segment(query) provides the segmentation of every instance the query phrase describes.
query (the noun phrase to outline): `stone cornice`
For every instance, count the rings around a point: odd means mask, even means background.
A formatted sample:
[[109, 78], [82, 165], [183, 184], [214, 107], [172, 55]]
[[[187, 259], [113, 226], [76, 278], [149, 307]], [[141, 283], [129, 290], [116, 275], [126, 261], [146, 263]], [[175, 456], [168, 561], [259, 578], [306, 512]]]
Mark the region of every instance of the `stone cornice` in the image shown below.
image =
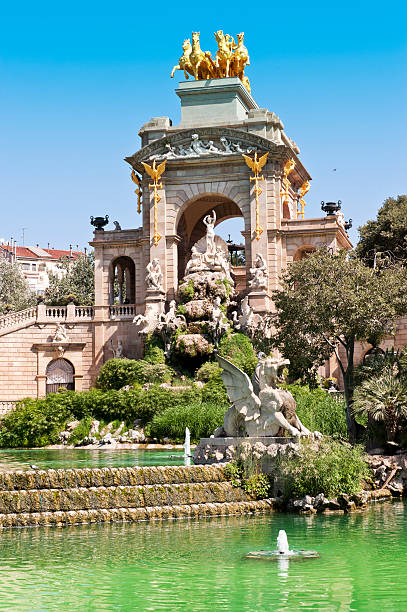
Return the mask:
[[[282, 143], [277, 143], [247, 131], [218, 126], [216, 127], [203, 127], [188, 129], [169, 134], [148, 144], [131, 156], [124, 158], [136, 171], [144, 174], [144, 169], [140, 161], [148, 161], [152, 155], [163, 155], [166, 151], [165, 144], [170, 144], [174, 147], [182, 145], [190, 145], [192, 136], [197, 133], [200, 139], [218, 141], [223, 136], [232, 140], [237, 140], [247, 147], [255, 147], [259, 152], [271, 152], [270, 158], [278, 159], [284, 162], [290, 158], [295, 158], [297, 171], [303, 181], [311, 178], [296, 155], [290, 147]], [[238, 153], [220, 154], [171, 159], [167, 159], [167, 168], [173, 167], [197, 164], [223, 163], [240, 159], [243, 164], [242, 155]]]
[[83, 350], [87, 344], [85, 342], [81, 343], [82, 342], [45, 342], [43, 343], [37, 343], [32, 345], [32, 349], [39, 351], [49, 351], [53, 352], [58, 351], [59, 347], [63, 347], [64, 351], [71, 350]]

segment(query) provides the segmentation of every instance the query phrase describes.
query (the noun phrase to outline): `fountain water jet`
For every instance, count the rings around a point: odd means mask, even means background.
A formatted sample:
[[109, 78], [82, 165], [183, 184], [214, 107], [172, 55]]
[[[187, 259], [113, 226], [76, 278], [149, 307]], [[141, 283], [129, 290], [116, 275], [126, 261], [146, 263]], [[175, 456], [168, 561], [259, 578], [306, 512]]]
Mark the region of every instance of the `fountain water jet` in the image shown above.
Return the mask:
[[278, 552], [281, 554], [287, 554], [289, 553], [289, 549], [287, 535], [285, 530], [280, 530], [277, 539], [277, 544]]
[[309, 558], [318, 558], [319, 556], [318, 551], [306, 550], [302, 549], [298, 551], [290, 550], [289, 548], [287, 535], [285, 530], [280, 530], [277, 539], [277, 550], [270, 551], [268, 550], [254, 551], [246, 554], [244, 558], [253, 558], [267, 560], [287, 560], [287, 564], [289, 560], [301, 560]]
[[190, 431], [188, 427], [186, 427], [185, 432], [184, 453], [184, 459], [185, 465], [190, 465], [191, 463], [191, 457], [190, 436]]

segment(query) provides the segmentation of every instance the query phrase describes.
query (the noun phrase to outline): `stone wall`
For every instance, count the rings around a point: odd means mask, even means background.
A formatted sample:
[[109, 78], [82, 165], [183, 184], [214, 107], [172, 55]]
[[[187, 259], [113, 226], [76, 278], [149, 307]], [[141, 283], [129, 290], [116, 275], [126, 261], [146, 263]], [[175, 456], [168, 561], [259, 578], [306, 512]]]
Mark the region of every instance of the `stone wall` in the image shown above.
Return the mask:
[[[38, 326], [34, 325], [14, 331], [2, 336], [0, 340], [0, 400], [9, 401], [16, 400], [26, 397], [38, 397], [39, 377], [45, 375], [46, 363], [40, 365], [41, 357], [41, 350], [34, 347], [47, 343], [51, 344], [52, 336], [55, 331], [55, 323]], [[75, 383], [76, 388], [89, 389], [94, 380], [95, 374], [93, 363], [93, 327], [91, 321], [72, 325], [72, 328], [67, 330], [69, 334], [69, 339], [71, 343], [85, 344], [82, 350], [72, 351], [68, 348], [64, 355], [74, 366], [76, 378]], [[49, 362], [59, 356], [50, 351], [45, 359]]]
[[[76, 307], [72, 305], [65, 307], [47, 307], [43, 306], [0, 318], [0, 415], [14, 408], [12, 403], [25, 397], [40, 397], [46, 394], [46, 369], [51, 360], [62, 357], [72, 363], [74, 368], [75, 390], [88, 390], [94, 385], [99, 369], [105, 361], [113, 356], [111, 345], [116, 349], [119, 338], [122, 342], [125, 356], [131, 358], [140, 358], [142, 354], [142, 342], [132, 322], [134, 314], [122, 313], [115, 307], [109, 312], [106, 320], [94, 317], [93, 307]], [[59, 350], [60, 343], [52, 343], [57, 323], [64, 323], [69, 342], [62, 344], [62, 354]]]
[[60, 525], [92, 522], [121, 521], [241, 514], [271, 511], [271, 500], [254, 501], [242, 490], [233, 486], [224, 476], [224, 466], [209, 466], [79, 469], [72, 470], [22, 471], [0, 473], [0, 527], [38, 525]]

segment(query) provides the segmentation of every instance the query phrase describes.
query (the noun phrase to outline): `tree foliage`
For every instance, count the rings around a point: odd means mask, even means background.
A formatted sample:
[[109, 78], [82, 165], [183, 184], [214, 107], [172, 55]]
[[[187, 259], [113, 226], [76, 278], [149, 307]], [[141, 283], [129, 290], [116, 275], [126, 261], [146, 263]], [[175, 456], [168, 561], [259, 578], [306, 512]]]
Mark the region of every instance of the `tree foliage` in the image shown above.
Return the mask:
[[376, 220], [370, 220], [364, 225], [359, 227], [360, 241], [357, 247], [356, 251], [359, 257], [365, 261], [368, 265], [380, 264], [384, 259], [394, 259], [402, 260], [405, 265], [407, 262], [407, 195], [400, 195], [396, 198], [387, 198], [380, 209], [379, 209]]
[[62, 258], [61, 262], [58, 266], [60, 270], [60, 274], [49, 273], [49, 286], [46, 292], [46, 303], [52, 305], [65, 305], [71, 301], [78, 305], [93, 305], [94, 301], [94, 257], [92, 253], [89, 255], [83, 255], [72, 261], [68, 258]]
[[405, 379], [395, 376], [392, 368], [388, 368], [379, 376], [366, 380], [356, 389], [354, 407], [356, 411], [369, 417], [376, 421], [383, 422], [385, 427], [388, 441], [394, 441], [399, 423], [403, 419], [407, 419], [407, 383]]
[[375, 345], [392, 330], [394, 319], [407, 311], [406, 284], [406, 271], [400, 268], [379, 269], [373, 270], [345, 252], [333, 256], [326, 249], [322, 249], [293, 264], [283, 273], [281, 289], [274, 292], [276, 311], [275, 324], [277, 331], [274, 344], [293, 362], [293, 369], [298, 372], [314, 370], [325, 362], [332, 354], [336, 355], [343, 376], [347, 411], [347, 422], [350, 439], [355, 440], [356, 426], [352, 410], [355, 341], [366, 340]]
[[30, 290], [27, 282], [18, 263], [11, 263], [2, 258], [0, 261], [0, 314], [6, 314], [9, 312], [23, 310], [32, 306], [36, 303], [35, 295]]

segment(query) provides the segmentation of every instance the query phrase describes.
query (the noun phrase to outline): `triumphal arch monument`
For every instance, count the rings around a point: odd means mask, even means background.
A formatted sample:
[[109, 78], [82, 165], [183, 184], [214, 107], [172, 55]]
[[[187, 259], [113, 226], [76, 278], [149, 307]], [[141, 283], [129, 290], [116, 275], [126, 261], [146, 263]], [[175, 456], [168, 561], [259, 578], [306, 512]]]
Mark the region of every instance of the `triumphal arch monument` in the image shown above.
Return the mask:
[[[142, 216], [142, 226], [136, 229], [121, 228], [117, 221], [113, 230], [103, 229], [108, 219], [97, 218], [92, 221], [96, 228], [91, 244], [95, 252], [95, 305], [91, 307], [50, 307], [43, 304], [23, 312], [7, 315], [0, 320], [0, 402], [44, 395], [55, 384], [65, 384], [78, 390], [92, 387], [102, 362], [114, 356], [141, 357], [147, 322], [174, 313], [179, 283], [198, 257], [196, 244], [222, 221], [235, 217], [243, 218], [244, 267], [232, 264], [231, 273], [237, 293], [246, 310], [260, 315], [273, 309], [272, 292], [278, 287], [280, 274], [288, 263], [323, 245], [335, 251], [351, 247], [342, 215], [331, 212], [321, 218], [306, 218], [306, 200], [312, 179], [300, 157], [300, 149], [288, 135], [275, 109], [259, 108], [249, 81], [250, 61], [242, 33], [234, 37], [219, 31], [215, 33], [216, 54], [201, 51], [198, 32], [184, 42], [182, 55], [171, 73], [182, 77], [174, 92], [180, 101], [181, 121], [175, 126], [168, 116], [153, 117], [140, 127], [141, 148], [124, 158], [129, 165], [129, 184], [135, 191], [134, 207]], [[64, 339], [58, 337], [58, 325], [65, 325]]]
[[[304, 214], [305, 194], [309, 191], [311, 178], [300, 158], [300, 149], [285, 131], [284, 125], [273, 109], [259, 108], [250, 90], [250, 84], [244, 70], [249, 61], [247, 49], [243, 46], [243, 34], [238, 35], [236, 45], [233, 38], [220, 31], [214, 34], [219, 47], [215, 59], [208, 52], [202, 53], [200, 66], [193, 53], [199, 43], [199, 33], [192, 33], [192, 47], [189, 39], [183, 42], [184, 53], [174, 71], [179, 68], [186, 78], [175, 90], [181, 105], [181, 122], [175, 126], [168, 116], [152, 117], [140, 128], [141, 148], [124, 159], [129, 163], [143, 220], [141, 228], [109, 231], [96, 231], [92, 245], [95, 249], [96, 267], [96, 315], [107, 324], [115, 301], [114, 286], [126, 278], [125, 291], [120, 292], [119, 300], [123, 306], [134, 305], [135, 314], [144, 313], [146, 307], [164, 312], [168, 303], [176, 297], [178, 284], [185, 272], [193, 247], [206, 233], [204, 218], [215, 210], [216, 225], [229, 218], [240, 217], [244, 220], [243, 238], [246, 270], [234, 270], [240, 291], [248, 295], [249, 303], [257, 313], [273, 310], [272, 291], [278, 287], [280, 273], [287, 263], [324, 244], [334, 250], [351, 247], [342, 218], [334, 214], [321, 218], [307, 219]], [[157, 258], [163, 278], [159, 286], [149, 288], [146, 278], [146, 267]], [[260, 257], [267, 267], [267, 283], [259, 287], [252, 282], [250, 270], [255, 267]]]

